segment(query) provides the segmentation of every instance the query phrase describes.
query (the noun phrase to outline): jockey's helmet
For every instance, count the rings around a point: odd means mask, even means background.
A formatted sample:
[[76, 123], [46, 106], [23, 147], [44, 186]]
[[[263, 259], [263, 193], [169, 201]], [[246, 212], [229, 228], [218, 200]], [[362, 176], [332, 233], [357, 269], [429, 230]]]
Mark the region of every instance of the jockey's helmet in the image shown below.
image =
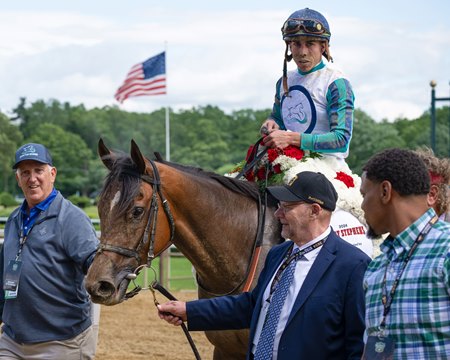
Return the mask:
[[309, 36], [330, 41], [331, 34], [329, 25], [325, 17], [320, 13], [314, 10], [307, 8], [293, 12], [284, 23], [281, 29], [283, 37], [283, 40], [288, 41], [293, 40], [293, 38], [300, 36]]

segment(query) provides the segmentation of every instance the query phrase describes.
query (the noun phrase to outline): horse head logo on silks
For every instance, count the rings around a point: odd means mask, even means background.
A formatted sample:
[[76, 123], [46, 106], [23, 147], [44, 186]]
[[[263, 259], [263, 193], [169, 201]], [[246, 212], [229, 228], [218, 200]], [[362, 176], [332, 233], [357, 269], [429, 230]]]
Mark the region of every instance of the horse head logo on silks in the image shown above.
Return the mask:
[[288, 107], [288, 111], [287, 118], [288, 116], [288, 121], [292, 121], [293, 119], [298, 122], [302, 124], [303, 124], [307, 122], [307, 118], [305, 113], [303, 109], [303, 105], [304, 104], [300, 103], [294, 106]]
[[303, 133], [311, 133], [316, 126], [317, 116], [316, 108], [313, 100], [307, 89], [300, 85], [296, 85], [289, 88], [289, 96], [283, 95], [281, 99], [280, 109], [282, 119], [287, 130]]

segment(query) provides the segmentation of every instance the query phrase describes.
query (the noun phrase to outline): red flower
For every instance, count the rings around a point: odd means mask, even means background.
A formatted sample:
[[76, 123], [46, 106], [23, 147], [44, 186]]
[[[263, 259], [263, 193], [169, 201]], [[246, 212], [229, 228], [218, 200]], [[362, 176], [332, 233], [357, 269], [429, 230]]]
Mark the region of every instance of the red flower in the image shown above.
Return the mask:
[[302, 159], [304, 155], [304, 151], [297, 147], [292, 145], [289, 145], [289, 146], [283, 149], [284, 156], [285, 155], [289, 157], [294, 158], [297, 160], [301, 160]]
[[355, 186], [353, 178], [347, 174], [343, 172], [337, 172], [336, 175], [335, 179], [342, 181], [348, 188], [354, 187]]
[[280, 164], [278, 164], [274, 166], [273, 169], [273, 170], [275, 174], [279, 174], [283, 171], [281, 171], [281, 167]]
[[260, 168], [259, 168], [257, 172], [257, 175], [256, 175], [259, 180], [261, 180], [265, 179], [266, 174], [266, 170], [264, 166]]
[[249, 162], [253, 160], [254, 159], [250, 159], [250, 157], [252, 154], [254, 147], [254, 145], [250, 145], [249, 149], [248, 147], [246, 158], [245, 157], [246, 162]]
[[275, 149], [268, 149], [267, 153], [269, 162], [272, 163], [279, 155], [278, 151]]
[[247, 180], [251, 182], [255, 181], [254, 171], [253, 173], [253, 171], [249, 171], [244, 175]]

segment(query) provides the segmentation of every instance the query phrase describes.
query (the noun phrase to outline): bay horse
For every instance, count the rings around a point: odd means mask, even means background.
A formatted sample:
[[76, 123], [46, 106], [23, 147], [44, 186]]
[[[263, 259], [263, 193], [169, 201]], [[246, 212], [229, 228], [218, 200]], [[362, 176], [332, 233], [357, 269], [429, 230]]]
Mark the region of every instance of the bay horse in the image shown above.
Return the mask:
[[[173, 243], [194, 266], [197, 278], [199, 299], [228, 294], [236, 294], [243, 291], [255, 252], [258, 228], [262, 228], [262, 240], [259, 259], [250, 288], [255, 286], [266, 256], [271, 247], [281, 242], [281, 227], [274, 215], [276, 208], [274, 203], [265, 207], [261, 206], [261, 195], [257, 184], [223, 176], [192, 167], [160, 160], [150, 160], [143, 156], [137, 144], [132, 140], [130, 156], [110, 151], [100, 138], [97, 151], [103, 163], [110, 171], [105, 181], [98, 203], [101, 231], [100, 246], [86, 277], [86, 287], [94, 302], [109, 305], [118, 304], [125, 299], [130, 276], [147, 263], [149, 257], [157, 256]], [[248, 330], [206, 332], [207, 339], [214, 345], [214, 359], [245, 359], [248, 339]]]

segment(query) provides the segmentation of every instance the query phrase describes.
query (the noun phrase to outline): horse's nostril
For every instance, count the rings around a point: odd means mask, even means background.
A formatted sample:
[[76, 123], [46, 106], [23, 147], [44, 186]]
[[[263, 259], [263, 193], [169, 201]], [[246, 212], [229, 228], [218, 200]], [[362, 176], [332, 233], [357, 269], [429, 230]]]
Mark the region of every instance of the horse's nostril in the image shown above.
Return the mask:
[[90, 292], [92, 296], [99, 298], [104, 298], [102, 299], [108, 298], [114, 294], [115, 290], [115, 286], [111, 282], [105, 281], [99, 281], [96, 286], [92, 287]]

